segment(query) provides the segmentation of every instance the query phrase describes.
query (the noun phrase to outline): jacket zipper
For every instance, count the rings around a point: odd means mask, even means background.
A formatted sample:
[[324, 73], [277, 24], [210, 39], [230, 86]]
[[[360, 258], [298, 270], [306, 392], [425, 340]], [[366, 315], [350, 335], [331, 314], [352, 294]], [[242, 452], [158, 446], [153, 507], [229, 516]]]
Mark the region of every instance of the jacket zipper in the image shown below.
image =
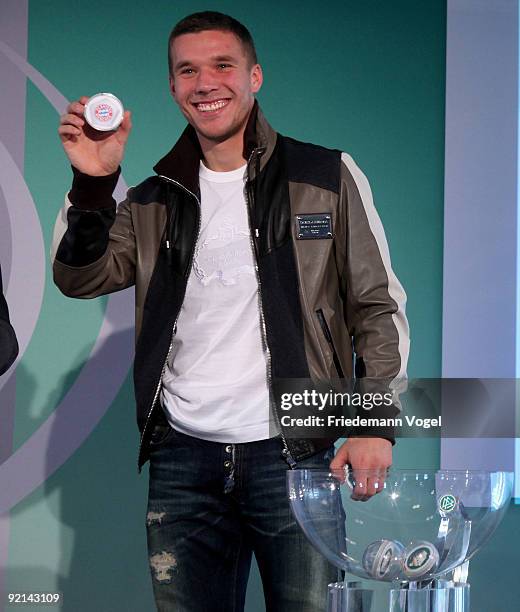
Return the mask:
[[[252, 206], [253, 202], [253, 194], [250, 190], [251, 185], [249, 175], [249, 170], [250, 164], [254, 156], [258, 155], [259, 149], [254, 149], [249, 157], [247, 161], [247, 176], [245, 190], [245, 196], [247, 205], [249, 229], [251, 247], [255, 262], [255, 272], [258, 285], [258, 304], [260, 317], [262, 338], [266, 353], [266, 360], [267, 378], [270, 397], [273, 397], [272, 403], [274, 416], [280, 432], [283, 445], [282, 454], [291, 470], [295, 468], [297, 464], [291, 453], [281, 425], [280, 419], [276, 407], [276, 401], [274, 397], [272, 381], [272, 374], [271, 355], [267, 340], [265, 317], [263, 310], [261, 283], [258, 265], [258, 252], [256, 243], [253, 237]], [[255, 235], [257, 238], [259, 234], [257, 228], [255, 228]]]
[[322, 309], [316, 310], [316, 314], [324, 335], [332, 351], [333, 358], [333, 362], [339, 378], [344, 378], [344, 373], [337, 353], [333, 342], [332, 335], [329, 328], [323, 313]]
[[[138, 455], [138, 463], [140, 462], [141, 454], [144, 438], [150, 419], [152, 413], [161, 389], [163, 377], [166, 370], [168, 361], [173, 347], [173, 339], [175, 335], [177, 323], [180, 312], [180, 307], [172, 328], [170, 344], [161, 372], [152, 403], [149, 410], [141, 436], [140, 441]], [[193, 197], [196, 201], [199, 207], [198, 224], [197, 235], [193, 244], [190, 257], [190, 262], [188, 268], [188, 276], [190, 272], [193, 262], [193, 258], [201, 227], [201, 213], [200, 215], [201, 206], [199, 198], [181, 184], [174, 180], [162, 175], [159, 175], [160, 178], [174, 184]], [[166, 249], [171, 250], [169, 231], [170, 229], [167, 224]], [[184, 299], [183, 295], [181, 306]]]

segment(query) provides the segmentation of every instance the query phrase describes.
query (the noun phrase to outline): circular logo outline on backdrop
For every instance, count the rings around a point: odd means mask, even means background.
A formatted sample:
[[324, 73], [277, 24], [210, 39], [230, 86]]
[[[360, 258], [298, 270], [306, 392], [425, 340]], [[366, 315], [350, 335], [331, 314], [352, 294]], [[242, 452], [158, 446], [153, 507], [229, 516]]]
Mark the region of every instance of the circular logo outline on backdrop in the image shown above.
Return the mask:
[[[88, 358], [75, 381], [56, 408], [40, 426], [0, 467], [0, 515], [7, 512], [49, 478], [83, 443], [106, 412], [118, 393], [131, 365], [134, 348], [134, 304], [133, 289], [110, 295], [98, 335]], [[67, 99], [36, 69], [4, 42], [0, 40], [0, 52], [31, 81], [59, 114], [63, 113], [68, 103]], [[123, 199], [127, 186], [121, 176], [114, 194], [117, 200]], [[8, 213], [11, 220], [12, 208], [17, 203], [7, 201]], [[34, 262], [28, 262], [28, 267], [34, 266]], [[59, 446], [54, 445], [56, 440], [60, 440]], [[53, 443], [52, 449], [49, 444], [52, 437]]]

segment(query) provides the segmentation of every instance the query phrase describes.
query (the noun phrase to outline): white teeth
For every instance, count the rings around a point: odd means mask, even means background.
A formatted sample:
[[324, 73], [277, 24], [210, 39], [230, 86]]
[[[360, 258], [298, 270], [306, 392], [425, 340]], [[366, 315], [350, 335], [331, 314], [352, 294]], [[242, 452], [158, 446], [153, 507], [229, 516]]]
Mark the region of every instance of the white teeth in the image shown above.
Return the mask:
[[224, 107], [227, 103], [227, 101], [221, 100], [212, 103], [206, 104], [208, 103], [200, 103], [196, 105], [198, 110], [203, 112], [214, 111]]

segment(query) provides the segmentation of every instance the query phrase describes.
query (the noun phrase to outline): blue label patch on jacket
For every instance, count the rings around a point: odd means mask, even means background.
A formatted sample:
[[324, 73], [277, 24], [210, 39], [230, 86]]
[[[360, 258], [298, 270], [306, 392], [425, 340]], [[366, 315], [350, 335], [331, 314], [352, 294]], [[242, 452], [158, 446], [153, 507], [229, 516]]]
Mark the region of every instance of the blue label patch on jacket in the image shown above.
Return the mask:
[[297, 239], [332, 239], [332, 218], [330, 213], [315, 213], [313, 214], [302, 214], [296, 215], [297, 229]]

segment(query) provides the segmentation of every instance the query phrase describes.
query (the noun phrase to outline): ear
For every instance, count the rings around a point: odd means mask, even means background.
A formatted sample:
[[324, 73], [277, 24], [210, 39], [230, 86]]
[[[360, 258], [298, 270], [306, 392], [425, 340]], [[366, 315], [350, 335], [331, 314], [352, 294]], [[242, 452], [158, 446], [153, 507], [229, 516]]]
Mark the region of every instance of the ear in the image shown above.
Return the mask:
[[257, 93], [260, 89], [263, 82], [263, 74], [261, 66], [259, 64], [255, 64], [251, 69], [250, 78], [251, 89], [252, 93]]

